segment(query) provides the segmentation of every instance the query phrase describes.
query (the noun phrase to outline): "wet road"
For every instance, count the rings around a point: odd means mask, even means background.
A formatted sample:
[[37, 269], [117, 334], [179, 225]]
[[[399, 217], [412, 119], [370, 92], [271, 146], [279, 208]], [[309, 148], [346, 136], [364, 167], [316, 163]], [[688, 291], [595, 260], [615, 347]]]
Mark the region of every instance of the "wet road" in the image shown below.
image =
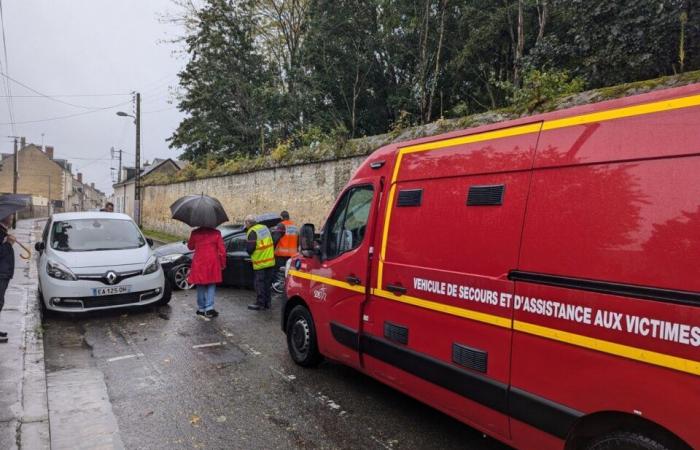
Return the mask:
[[166, 307], [95, 314], [84, 317], [50, 317], [43, 322], [47, 374], [83, 369], [102, 372], [123, 445], [129, 449], [256, 449], [289, 448], [349, 449], [366, 448], [389, 449], [506, 449], [506, 447], [457, 421], [347, 367], [326, 362], [316, 369], [303, 369], [293, 364], [287, 354], [285, 338], [279, 327], [279, 306], [276, 301], [271, 312], [248, 311], [245, 306], [253, 300], [253, 292], [221, 288], [217, 293], [217, 308], [222, 316], [210, 321], [196, 316], [194, 291], [176, 292], [170, 305]]

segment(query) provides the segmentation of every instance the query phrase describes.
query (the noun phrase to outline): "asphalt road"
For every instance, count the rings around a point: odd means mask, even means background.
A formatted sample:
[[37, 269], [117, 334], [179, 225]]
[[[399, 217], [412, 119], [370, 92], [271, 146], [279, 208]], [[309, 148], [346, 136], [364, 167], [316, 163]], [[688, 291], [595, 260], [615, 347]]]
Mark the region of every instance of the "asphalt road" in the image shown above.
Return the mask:
[[[134, 309], [76, 317], [50, 317], [43, 322], [47, 374], [68, 369], [89, 369], [103, 374], [111, 407], [118, 424], [121, 441], [127, 449], [234, 449], [308, 448], [331, 449], [507, 449], [503, 445], [433, 409], [422, 404], [350, 368], [327, 362], [315, 369], [303, 369], [293, 364], [287, 354], [285, 338], [279, 327], [279, 304], [275, 301], [271, 312], [248, 311], [245, 306], [254, 299], [251, 291], [218, 289], [216, 307], [222, 315], [218, 319], [208, 320], [195, 316], [195, 296], [193, 291], [176, 292], [170, 305], [162, 308]], [[61, 425], [52, 422], [52, 430]]]

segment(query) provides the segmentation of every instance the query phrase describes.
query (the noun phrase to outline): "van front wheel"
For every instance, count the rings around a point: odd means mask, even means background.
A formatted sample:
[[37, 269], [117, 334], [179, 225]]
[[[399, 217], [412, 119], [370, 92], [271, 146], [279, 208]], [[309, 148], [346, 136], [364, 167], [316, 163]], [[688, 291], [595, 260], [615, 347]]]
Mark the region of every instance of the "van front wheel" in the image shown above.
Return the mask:
[[302, 305], [297, 305], [292, 310], [289, 315], [286, 326], [286, 333], [289, 353], [295, 363], [304, 367], [313, 367], [319, 364], [323, 358], [318, 349], [315, 327], [312, 316], [307, 308]]
[[653, 439], [637, 433], [620, 431], [606, 435], [596, 439], [587, 446], [585, 450], [668, 450], [668, 447]]

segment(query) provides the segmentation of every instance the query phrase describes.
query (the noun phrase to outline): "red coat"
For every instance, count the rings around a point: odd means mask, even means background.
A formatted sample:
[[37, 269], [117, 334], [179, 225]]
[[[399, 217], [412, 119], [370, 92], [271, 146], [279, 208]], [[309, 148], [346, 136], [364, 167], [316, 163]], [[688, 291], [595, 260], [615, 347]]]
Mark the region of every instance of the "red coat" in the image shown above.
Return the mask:
[[188, 280], [190, 284], [200, 285], [211, 284], [217, 284], [222, 282], [222, 271], [226, 265], [226, 253], [223, 240], [221, 234], [218, 230], [209, 228], [198, 228], [192, 231], [187, 245], [190, 250], [194, 250], [194, 255]]

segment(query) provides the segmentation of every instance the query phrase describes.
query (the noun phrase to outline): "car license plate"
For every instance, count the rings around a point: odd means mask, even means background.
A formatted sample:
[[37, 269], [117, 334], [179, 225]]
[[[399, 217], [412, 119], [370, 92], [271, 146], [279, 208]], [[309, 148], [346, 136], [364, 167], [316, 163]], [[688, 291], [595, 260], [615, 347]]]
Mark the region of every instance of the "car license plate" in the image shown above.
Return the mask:
[[114, 295], [127, 293], [130, 292], [131, 288], [130, 286], [112, 286], [114, 287], [93, 288], [93, 295], [96, 296]]

